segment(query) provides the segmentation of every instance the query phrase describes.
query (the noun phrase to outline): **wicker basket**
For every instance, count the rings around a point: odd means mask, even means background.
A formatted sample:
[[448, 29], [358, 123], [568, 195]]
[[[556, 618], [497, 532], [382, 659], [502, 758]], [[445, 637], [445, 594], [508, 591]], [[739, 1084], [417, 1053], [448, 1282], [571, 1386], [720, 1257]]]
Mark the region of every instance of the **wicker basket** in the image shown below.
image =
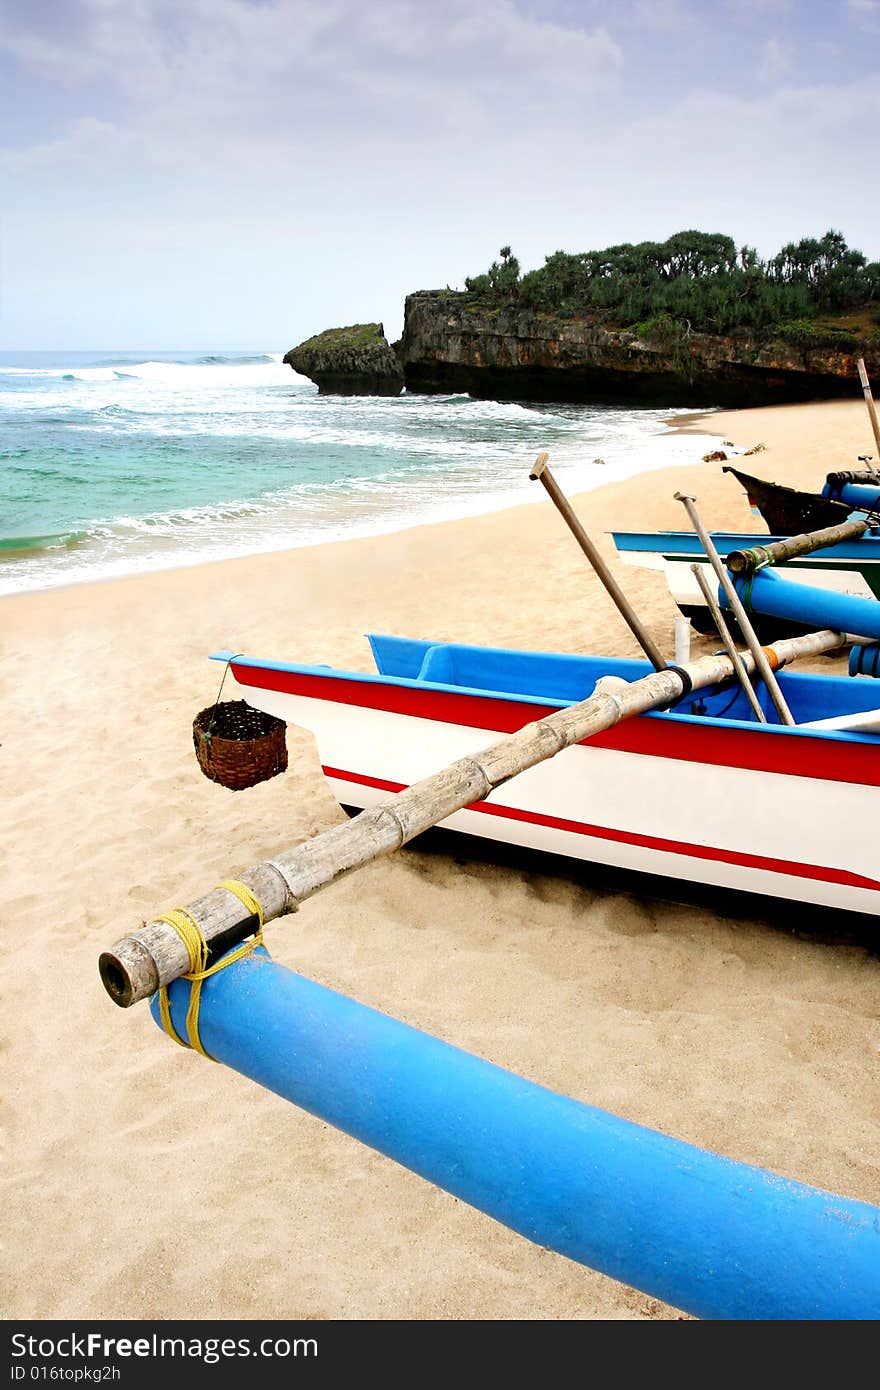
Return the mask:
[[245, 789], [285, 771], [288, 765], [284, 721], [250, 706], [243, 700], [215, 704], [202, 710], [193, 722], [193, 742], [199, 764], [206, 777], [233, 790]]

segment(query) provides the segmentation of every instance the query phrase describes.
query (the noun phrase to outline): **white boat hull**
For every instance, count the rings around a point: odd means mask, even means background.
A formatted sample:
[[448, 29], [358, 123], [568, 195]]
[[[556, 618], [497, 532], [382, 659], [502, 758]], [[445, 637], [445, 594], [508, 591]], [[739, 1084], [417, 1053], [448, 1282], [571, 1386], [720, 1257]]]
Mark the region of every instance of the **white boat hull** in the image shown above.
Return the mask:
[[[880, 913], [880, 882], [876, 878], [876, 848], [866, 828], [875, 824], [880, 794], [874, 781], [862, 782], [857, 746], [838, 745], [839, 757], [829, 761], [825, 740], [777, 732], [699, 731], [677, 728], [667, 741], [662, 720], [639, 718], [591, 742], [575, 746], [519, 775], [483, 801], [442, 821], [443, 828], [618, 869], [861, 913]], [[513, 718], [515, 728], [540, 714], [540, 707], [448, 694], [432, 709], [428, 691], [412, 695], [414, 712], [404, 712], [400, 685], [321, 679], [315, 667], [307, 678], [287, 677], [287, 691], [249, 682], [254, 670], [233, 664], [244, 698], [251, 704], [314, 733], [326, 777], [341, 805], [358, 809], [371, 806], [461, 757], [491, 745]], [[445, 709], [454, 714], [460, 704], [468, 722], [439, 717]], [[840, 770], [849, 757], [851, 769], [841, 781]], [[474, 723], [484, 706], [486, 722]]]

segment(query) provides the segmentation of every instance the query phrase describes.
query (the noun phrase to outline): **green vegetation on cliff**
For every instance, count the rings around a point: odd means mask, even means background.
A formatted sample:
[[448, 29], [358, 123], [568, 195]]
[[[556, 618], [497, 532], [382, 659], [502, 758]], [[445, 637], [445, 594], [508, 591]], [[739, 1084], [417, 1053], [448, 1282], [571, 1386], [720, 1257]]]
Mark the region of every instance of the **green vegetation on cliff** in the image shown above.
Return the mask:
[[386, 346], [383, 325], [379, 323], [368, 323], [328, 329], [306, 340], [297, 347], [296, 351], [322, 352], [357, 351], [377, 347], [382, 348]]
[[[738, 248], [732, 238], [723, 234], [681, 231], [664, 242], [624, 244], [586, 253], [553, 252], [541, 268], [521, 275], [519, 262], [507, 245], [486, 273], [465, 280], [466, 290], [487, 307], [501, 304], [566, 317], [592, 316], [650, 335], [672, 336], [692, 330], [721, 334], [741, 329], [768, 331], [795, 344], [837, 346], [845, 351], [861, 338], [875, 336], [880, 318], [880, 262], [868, 262], [862, 252], [849, 248], [841, 233], [831, 230], [819, 239], [809, 238], [785, 246], [766, 262], [749, 246]], [[846, 314], [846, 323], [834, 322]]]

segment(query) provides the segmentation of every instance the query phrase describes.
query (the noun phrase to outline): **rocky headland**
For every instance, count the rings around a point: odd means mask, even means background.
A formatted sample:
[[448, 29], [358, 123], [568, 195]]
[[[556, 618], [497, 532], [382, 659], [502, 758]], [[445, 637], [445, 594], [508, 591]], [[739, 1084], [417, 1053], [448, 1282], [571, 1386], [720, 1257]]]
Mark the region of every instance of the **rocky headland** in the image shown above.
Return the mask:
[[785, 338], [776, 333], [741, 330], [726, 335], [697, 332], [663, 318], [621, 329], [597, 317], [562, 317], [546, 312], [488, 305], [472, 294], [447, 291], [424, 291], [407, 296], [403, 336], [397, 347], [408, 390], [419, 392], [466, 392], [478, 397], [586, 402], [630, 401], [672, 406], [698, 404], [745, 406], [854, 395], [858, 390], [857, 358], [864, 355], [869, 370], [880, 371], [878, 344], [844, 329], [805, 327]]
[[312, 337], [287, 352], [282, 361], [294, 370], [315, 382], [320, 394], [397, 396], [404, 388], [404, 374], [400, 361], [386, 339], [382, 323], [370, 323], [330, 329]]
[[416, 393], [464, 392], [488, 399], [740, 407], [852, 396], [858, 389], [857, 359], [864, 356], [869, 372], [880, 376], [880, 348], [876, 332], [858, 332], [847, 326], [803, 324], [782, 331], [741, 329], [723, 335], [694, 330], [663, 317], [627, 327], [616, 327], [600, 316], [564, 317], [545, 311], [487, 303], [483, 297], [465, 291], [419, 291], [406, 297], [403, 337], [391, 346], [378, 323], [326, 330], [287, 352], [284, 361], [317, 384], [322, 394], [397, 395], [403, 388]]

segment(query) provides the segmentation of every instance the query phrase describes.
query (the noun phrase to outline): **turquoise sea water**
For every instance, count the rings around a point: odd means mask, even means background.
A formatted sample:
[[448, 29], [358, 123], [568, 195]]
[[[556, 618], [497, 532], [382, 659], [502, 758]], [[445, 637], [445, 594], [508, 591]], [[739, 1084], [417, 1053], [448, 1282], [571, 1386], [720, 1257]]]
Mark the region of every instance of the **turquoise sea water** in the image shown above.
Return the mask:
[[319, 397], [314, 386], [282, 365], [280, 353], [0, 353], [0, 594], [392, 530], [419, 521], [473, 514], [536, 498], [537, 485], [528, 483], [529, 465], [544, 448], [560, 480], [569, 490], [582, 490], [641, 470], [698, 459], [705, 450], [702, 438], [674, 435], [662, 423], [677, 411], [478, 401], [464, 395], [363, 398]]

